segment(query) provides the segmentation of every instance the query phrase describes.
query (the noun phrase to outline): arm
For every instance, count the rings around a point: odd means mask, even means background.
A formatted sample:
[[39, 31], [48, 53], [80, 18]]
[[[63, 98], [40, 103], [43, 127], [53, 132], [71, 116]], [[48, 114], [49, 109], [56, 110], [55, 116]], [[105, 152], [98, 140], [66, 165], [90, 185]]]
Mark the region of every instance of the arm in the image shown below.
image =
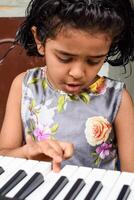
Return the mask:
[[22, 80], [24, 76], [24, 72], [15, 78], [11, 86], [7, 103], [5, 115], [1, 131], [0, 138], [0, 154], [3, 155], [9, 156], [18, 157], [29, 159], [46, 159], [46, 155], [47, 156], [53, 160], [53, 168], [55, 171], [59, 171], [62, 160], [69, 158], [73, 153], [73, 148], [72, 144], [66, 142], [62, 142], [54, 140], [45, 140], [40, 142], [36, 142], [31, 139], [30, 136], [25, 140], [27, 141], [25, 145], [23, 145], [23, 133], [21, 117], [21, 110]]
[[121, 102], [117, 116], [115, 120], [115, 128], [117, 140], [119, 155], [120, 162], [121, 166], [121, 171], [125, 171], [134, 172], [134, 106], [131, 98], [127, 91], [124, 89], [122, 96]]
[[[2, 127], [0, 137], [0, 149], [4, 150], [5, 149], [13, 149], [21, 146], [22, 144], [22, 126], [20, 113], [21, 103], [21, 97], [22, 85], [22, 81], [24, 74], [25, 73], [21, 74], [15, 78], [11, 86], [7, 102], [6, 109], [6, 110]], [[1, 150], [0, 152], [1, 154]]]

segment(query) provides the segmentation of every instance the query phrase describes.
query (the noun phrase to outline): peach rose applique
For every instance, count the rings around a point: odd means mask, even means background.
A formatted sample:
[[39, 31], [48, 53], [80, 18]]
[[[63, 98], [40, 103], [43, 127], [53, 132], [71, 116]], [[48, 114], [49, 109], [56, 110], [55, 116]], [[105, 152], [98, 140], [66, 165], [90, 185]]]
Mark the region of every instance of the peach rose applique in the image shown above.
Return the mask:
[[95, 116], [97, 117], [92, 117], [87, 119], [86, 124], [85, 133], [87, 141], [91, 146], [96, 146], [103, 143], [104, 142], [109, 138], [109, 135], [111, 131], [112, 127], [110, 123], [109, 124], [108, 120], [101, 116]]

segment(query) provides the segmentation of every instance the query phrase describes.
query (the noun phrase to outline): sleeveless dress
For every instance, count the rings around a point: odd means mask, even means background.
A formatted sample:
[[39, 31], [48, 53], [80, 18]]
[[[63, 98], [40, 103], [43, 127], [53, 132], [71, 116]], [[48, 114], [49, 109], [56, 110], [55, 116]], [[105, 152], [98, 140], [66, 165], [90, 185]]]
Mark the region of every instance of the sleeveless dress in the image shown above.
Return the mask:
[[124, 82], [117, 81], [104, 77], [98, 77], [96, 82], [89, 86], [88, 90], [83, 92], [78, 95], [67, 94], [65, 92], [54, 89], [47, 80], [45, 73], [45, 68], [35, 68], [27, 71], [23, 79], [21, 112], [24, 132], [24, 140], [26, 135], [27, 134], [31, 134], [35, 140], [39, 141], [48, 139], [57, 139], [70, 142], [74, 144], [74, 153], [73, 157], [63, 162], [62, 165], [71, 164], [95, 168], [101, 168], [115, 170], [118, 158], [117, 145], [113, 125], [116, 116], [120, 105], [123, 88], [125, 87]]

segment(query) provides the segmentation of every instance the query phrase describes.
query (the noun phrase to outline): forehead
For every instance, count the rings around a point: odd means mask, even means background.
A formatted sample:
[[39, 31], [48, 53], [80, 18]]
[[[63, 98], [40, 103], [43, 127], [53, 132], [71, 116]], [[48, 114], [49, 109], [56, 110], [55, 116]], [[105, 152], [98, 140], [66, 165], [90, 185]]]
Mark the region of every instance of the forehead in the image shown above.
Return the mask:
[[63, 27], [57, 35], [57, 37], [71, 38], [75, 36], [78, 37], [84, 38], [85, 36], [85, 39], [90, 39], [88, 38], [93, 39], [97, 38], [99, 39], [103, 39], [107, 41], [112, 40], [111, 34], [109, 32], [105, 32], [100, 30], [100, 31], [96, 29], [91, 29], [83, 30], [71, 27], [72, 26], [67, 26]]
[[65, 27], [61, 29], [54, 39], [49, 39], [50, 43], [53, 47], [53, 48], [67, 51], [68, 52], [76, 54], [85, 54], [93, 55], [100, 54], [100, 53], [104, 54], [108, 53], [109, 49], [111, 45], [112, 40], [109, 34], [108, 33], [91, 31], [85, 31], [70, 27]]

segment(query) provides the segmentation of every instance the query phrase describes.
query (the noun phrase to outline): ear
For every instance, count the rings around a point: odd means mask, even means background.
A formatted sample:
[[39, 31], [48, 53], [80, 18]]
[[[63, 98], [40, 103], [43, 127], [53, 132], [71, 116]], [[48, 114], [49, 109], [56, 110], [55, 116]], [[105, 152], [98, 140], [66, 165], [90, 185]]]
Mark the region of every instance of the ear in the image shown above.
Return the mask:
[[45, 54], [45, 50], [44, 46], [40, 40], [39, 39], [37, 35], [37, 27], [33, 26], [31, 29], [33, 35], [37, 46], [38, 53], [43, 56]]

